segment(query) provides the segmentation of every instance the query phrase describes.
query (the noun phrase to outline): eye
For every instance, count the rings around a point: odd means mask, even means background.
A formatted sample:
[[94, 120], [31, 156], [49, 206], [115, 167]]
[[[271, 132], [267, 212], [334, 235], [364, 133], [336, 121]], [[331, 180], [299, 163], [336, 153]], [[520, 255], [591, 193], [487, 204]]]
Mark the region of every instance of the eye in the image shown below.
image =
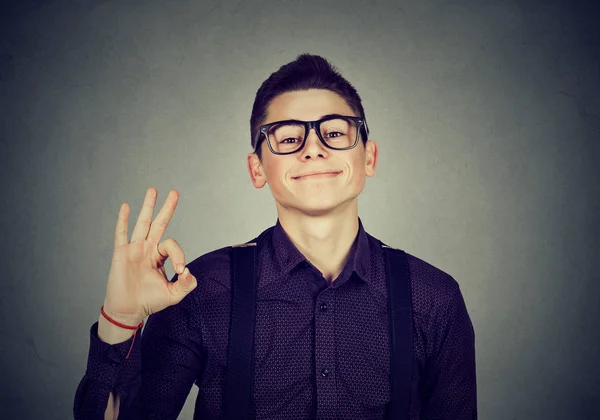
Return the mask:
[[325, 137], [330, 138], [336, 138], [344, 135], [343, 133], [335, 131], [334, 131], [327, 133]]
[[287, 137], [289, 138], [285, 138], [278, 142], [281, 143], [288, 144], [292, 143], [287, 141], [290, 140], [293, 142], [299, 142], [300, 140], [296, 138], [292, 137]]

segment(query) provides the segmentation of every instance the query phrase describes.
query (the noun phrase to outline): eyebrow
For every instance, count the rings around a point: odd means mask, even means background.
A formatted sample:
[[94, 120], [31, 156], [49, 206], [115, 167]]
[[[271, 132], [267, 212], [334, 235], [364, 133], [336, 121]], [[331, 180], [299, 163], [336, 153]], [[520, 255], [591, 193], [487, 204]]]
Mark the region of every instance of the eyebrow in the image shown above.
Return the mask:
[[320, 117], [317, 119], [319, 120], [332, 117], [342, 117], [343, 115], [335, 113], [331, 114], [327, 114]]
[[[344, 115], [336, 113], [330, 113], [332, 114], [328, 114], [320, 116], [316, 121], [317, 121], [328, 118], [344, 117], [347, 115]], [[295, 119], [288, 119], [286, 120], [281, 120], [284, 121], [295, 121], [304, 122], [306, 121]], [[273, 122], [277, 122], [279, 121], [275, 121]]]

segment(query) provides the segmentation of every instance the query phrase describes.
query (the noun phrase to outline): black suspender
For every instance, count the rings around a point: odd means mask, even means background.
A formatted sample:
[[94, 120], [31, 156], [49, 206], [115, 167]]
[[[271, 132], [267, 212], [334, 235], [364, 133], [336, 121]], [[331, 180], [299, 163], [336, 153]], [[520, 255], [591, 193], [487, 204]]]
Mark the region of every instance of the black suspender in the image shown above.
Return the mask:
[[256, 289], [257, 279], [257, 250], [256, 241], [231, 247], [231, 312], [229, 332], [228, 356], [224, 394], [224, 411], [226, 419], [237, 419], [241, 420], [254, 418], [253, 399], [254, 359], [254, 336]]
[[387, 417], [389, 419], [409, 419], [409, 414], [412, 368], [412, 349], [413, 345], [412, 328], [412, 294], [410, 284], [410, 276], [407, 257], [404, 251], [388, 247], [387, 245], [382, 245], [384, 253], [386, 269], [386, 280], [388, 295], [388, 308], [391, 352], [390, 357], [390, 367], [391, 385], [390, 390], [392, 398]]
[[[228, 355], [223, 404], [226, 419], [237, 419], [241, 420], [254, 418], [253, 395], [254, 365], [254, 334], [257, 275], [257, 249], [256, 240], [231, 247], [231, 288], [232, 292]], [[391, 401], [386, 417], [391, 420], [408, 419], [410, 399], [412, 366], [412, 297], [408, 262], [404, 251], [392, 248], [382, 243], [385, 261], [390, 333], [390, 357]]]

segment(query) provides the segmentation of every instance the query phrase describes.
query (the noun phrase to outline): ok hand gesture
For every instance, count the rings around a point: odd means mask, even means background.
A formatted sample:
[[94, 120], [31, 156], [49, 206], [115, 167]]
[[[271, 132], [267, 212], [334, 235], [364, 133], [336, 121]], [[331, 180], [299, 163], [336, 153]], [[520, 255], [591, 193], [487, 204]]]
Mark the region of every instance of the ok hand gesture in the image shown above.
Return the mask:
[[[121, 205], [116, 226], [113, 255], [109, 273], [104, 308], [105, 312], [113, 319], [129, 325], [137, 325], [147, 316], [179, 302], [197, 286], [197, 280], [187, 269], [183, 251], [179, 244], [172, 238], [160, 241], [174, 213], [178, 200], [178, 191], [170, 190], [164, 205], [153, 222], [152, 217], [157, 198], [157, 190], [151, 187], [147, 190], [143, 205], [132, 233], [131, 240], [128, 242], [128, 220], [130, 208], [126, 202]], [[174, 270], [178, 275], [178, 280], [170, 283], [163, 266], [170, 256]]]

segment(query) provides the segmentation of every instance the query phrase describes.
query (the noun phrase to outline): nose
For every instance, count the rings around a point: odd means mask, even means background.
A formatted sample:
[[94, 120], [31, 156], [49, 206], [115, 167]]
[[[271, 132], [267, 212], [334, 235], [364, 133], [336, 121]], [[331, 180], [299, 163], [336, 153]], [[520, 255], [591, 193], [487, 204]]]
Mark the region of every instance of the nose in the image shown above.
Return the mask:
[[301, 152], [305, 159], [318, 156], [325, 157], [328, 153], [326, 146], [322, 143], [316, 131], [316, 128], [312, 127], [309, 130], [305, 143]]

